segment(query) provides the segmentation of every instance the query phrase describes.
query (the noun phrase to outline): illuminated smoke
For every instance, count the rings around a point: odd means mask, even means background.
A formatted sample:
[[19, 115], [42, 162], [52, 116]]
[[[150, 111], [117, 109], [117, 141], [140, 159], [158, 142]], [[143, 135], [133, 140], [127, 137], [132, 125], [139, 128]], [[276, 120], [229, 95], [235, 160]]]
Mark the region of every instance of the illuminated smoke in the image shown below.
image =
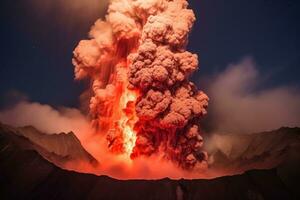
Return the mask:
[[185, 50], [188, 40], [188, 35], [192, 28], [195, 18], [193, 11], [187, 8], [188, 4], [186, 0], [115, 0], [110, 2], [107, 15], [104, 20], [98, 20], [90, 31], [90, 39], [81, 41], [75, 50], [73, 62], [75, 67], [75, 76], [78, 80], [88, 78], [91, 82], [92, 96], [90, 100], [90, 114], [92, 122], [98, 133], [106, 136], [109, 148], [113, 153], [125, 154], [132, 159], [143, 156], [149, 156], [162, 153], [167, 160], [171, 160], [186, 169], [195, 168], [206, 168], [207, 154], [202, 151], [203, 141], [199, 124], [199, 119], [205, 114], [208, 103], [208, 97], [202, 92], [197, 90], [194, 84], [187, 79], [198, 67], [198, 56]]

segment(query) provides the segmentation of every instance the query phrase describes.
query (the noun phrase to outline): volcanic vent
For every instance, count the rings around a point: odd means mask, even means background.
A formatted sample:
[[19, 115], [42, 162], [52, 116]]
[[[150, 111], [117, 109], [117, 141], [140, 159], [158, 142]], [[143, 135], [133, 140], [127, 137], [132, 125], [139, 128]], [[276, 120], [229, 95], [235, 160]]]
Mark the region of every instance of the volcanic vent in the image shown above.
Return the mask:
[[187, 79], [198, 67], [198, 56], [185, 50], [188, 40], [188, 35], [192, 28], [195, 18], [193, 11], [187, 8], [188, 4], [186, 0], [111, 0], [105, 20], [98, 20], [90, 31], [90, 39], [81, 41], [74, 52], [75, 79], [89, 79], [91, 83], [90, 114], [93, 126], [97, 132], [107, 138], [109, 150], [117, 154], [125, 154], [132, 159], [139, 157], [160, 154], [166, 159], [171, 160], [183, 168], [190, 169], [197, 167], [205, 168], [207, 164], [207, 154], [202, 151], [203, 142], [199, 123], [199, 119], [205, 114], [208, 103], [208, 97], [202, 91], [198, 91], [195, 85]]

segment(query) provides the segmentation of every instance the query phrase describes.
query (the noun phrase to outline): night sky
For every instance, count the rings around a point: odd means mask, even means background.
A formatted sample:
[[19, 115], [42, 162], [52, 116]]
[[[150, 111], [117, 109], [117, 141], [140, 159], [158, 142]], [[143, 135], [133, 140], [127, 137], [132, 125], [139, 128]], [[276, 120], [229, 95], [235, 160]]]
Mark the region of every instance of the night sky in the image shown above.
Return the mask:
[[[197, 20], [190, 38], [189, 50], [199, 54], [201, 67], [199, 71], [193, 76], [193, 80], [199, 82], [206, 77], [226, 68], [228, 64], [237, 62], [246, 56], [252, 56], [256, 62], [261, 73], [269, 76], [262, 87], [273, 87], [281, 85], [289, 85], [300, 86], [300, 68], [300, 28], [299, 24], [300, 16], [300, 0], [194, 0], [189, 2], [197, 16]], [[101, 8], [98, 13], [81, 10], [80, 12], [66, 8], [62, 9], [58, 5], [54, 6], [46, 13], [42, 10], [36, 9], [26, 0], [1, 0], [0, 18], [1, 22], [1, 56], [0, 79], [0, 94], [2, 100], [10, 91], [18, 91], [27, 95], [33, 101], [51, 105], [78, 106], [80, 93], [85, 89], [84, 83], [80, 83], [73, 80], [72, 51], [80, 40], [86, 38], [90, 27], [101, 14]], [[89, 13], [88, 17], [85, 13]]]

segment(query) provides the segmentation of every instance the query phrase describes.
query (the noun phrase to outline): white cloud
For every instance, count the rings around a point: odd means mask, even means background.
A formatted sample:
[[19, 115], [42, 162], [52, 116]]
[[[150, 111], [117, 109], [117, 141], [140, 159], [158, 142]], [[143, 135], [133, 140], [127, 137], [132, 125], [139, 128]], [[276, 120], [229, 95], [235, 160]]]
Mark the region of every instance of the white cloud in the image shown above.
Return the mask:
[[241, 132], [256, 132], [275, 129], [284, 126], [294, 127], [295, 126], [300, 126], [300, 92], [295, 88], [285, 86], [261, 90], [256, 90], [257, 86], [262, 83], [262, 78], [256, 68], [254, 61], [250, 58], [245, 58], [239, 64], [230, 65], [227, 69], [216, 76], [211, 80], [211, 84], [209, 90], [211, 102], [209, 111], [216, 131], [232, 132], [236, 133]]
[[4, 110], [0, 111], [0, 121], [5, 124], [7, 124], [18, 127], [25, 126], [33, 126], [43, 132], [50, 134], [54, 133], [67, 132], [65, 133], [72, 131], [76, 133], [76, 135], [80, 137], [80, 134], [84, 134], [89, 132], [89, 123], [87, 119], [83, 116], [79, 110], [75, 109], [67, 108], [63, 107], [57, 110], [48, 105], [43, 105], [39, 103], [32, 103], [25, 101], [21, 101], [14, 106]]

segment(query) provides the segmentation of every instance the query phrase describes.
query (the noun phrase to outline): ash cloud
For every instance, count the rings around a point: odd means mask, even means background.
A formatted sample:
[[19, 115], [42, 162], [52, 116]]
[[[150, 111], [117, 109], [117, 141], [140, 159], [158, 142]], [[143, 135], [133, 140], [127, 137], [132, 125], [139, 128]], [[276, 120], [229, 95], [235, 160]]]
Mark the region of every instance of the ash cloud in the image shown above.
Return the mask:
[[249, 133], [273, 130], [283, 126], [287, 126], [291, 127], [300, 126], [300, 97], [299, 88], [288, 86], [282, 86], [265, 89], [257, 89], [262, 84], [265, 78], [260, 74], [254, 61], [251, 57], [242, 59], [239, 63], [229, 65], [227, 69], [210, 79], [209, 92], [211, 99], [211, 106], [209, 112], [214, 132], [245, 133]]
[[[110, 1], [107, 14], [103, 20], [99, 19], [91, 29], [89, 39], [80, 41], [74, 52], [73, 63], [75, 67], [75, 76], [76, 80], [88, 79], [91, 83], [92, 96], [90, 100], [90, 115], [92, 119], [93, 126], [98, 130], [99, 134], [107, 135], [110, 149], [117, 153], [129, 153], [131, 159], [144, 156], [150, 156], [163, 151], [167, 159], [172, 160], [187, 169], [198, 168], [206, 168], [207, 154], [201, 150], [203, 145], [202, 131], [198, 122], [206, 113], [209, 99], [205, 93], [197, 89], [195, 85], [189, 81], [189, 77], [198, 67], [198, 56], [186, 50], [189, 34], [196, 19], [193, 10], [189, 8], [188, 0], [116, 0]], [[128, 145], [128, 141], [132, 141], [133, 145]]]

